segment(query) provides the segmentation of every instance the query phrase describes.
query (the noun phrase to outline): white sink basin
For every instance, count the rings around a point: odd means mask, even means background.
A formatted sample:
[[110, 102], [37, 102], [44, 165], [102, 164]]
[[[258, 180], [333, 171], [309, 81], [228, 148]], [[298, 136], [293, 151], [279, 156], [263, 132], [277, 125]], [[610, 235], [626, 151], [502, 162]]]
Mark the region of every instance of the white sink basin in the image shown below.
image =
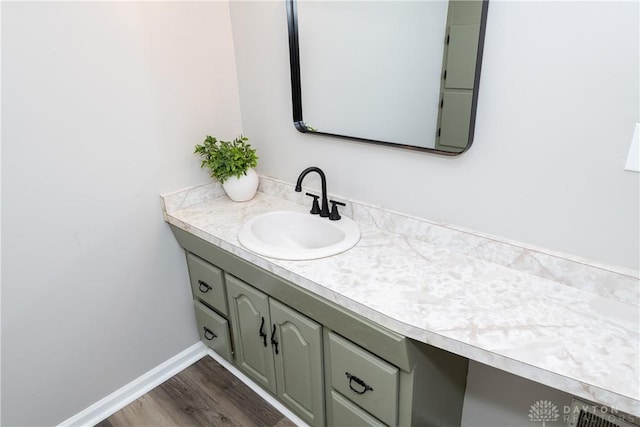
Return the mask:
[[360, 231], [358, 225], [351, 219], [343, 216], [340, 220], [334, 221], [307, 213], [292, 211], [274, 211], [255, 216], [244, 223], [239, 232], [238, 238], [241, 244], [250, 251], [268, 257], [287, 260], [306, 260], [327, 257], [343, 252], [353, 247], [360, 240]]

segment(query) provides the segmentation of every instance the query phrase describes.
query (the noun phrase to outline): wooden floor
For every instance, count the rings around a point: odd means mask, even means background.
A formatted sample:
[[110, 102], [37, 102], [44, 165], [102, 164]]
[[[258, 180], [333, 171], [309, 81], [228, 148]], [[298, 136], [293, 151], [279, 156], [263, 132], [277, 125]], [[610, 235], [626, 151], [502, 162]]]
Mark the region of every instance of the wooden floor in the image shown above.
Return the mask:
[[140, 427], [147, 426], [151, 427], [222, 426], [238, 426], [291, 427], [296, 426], [208, 355], [100, 423], [95, 427], [120, 427], [131, 426]]

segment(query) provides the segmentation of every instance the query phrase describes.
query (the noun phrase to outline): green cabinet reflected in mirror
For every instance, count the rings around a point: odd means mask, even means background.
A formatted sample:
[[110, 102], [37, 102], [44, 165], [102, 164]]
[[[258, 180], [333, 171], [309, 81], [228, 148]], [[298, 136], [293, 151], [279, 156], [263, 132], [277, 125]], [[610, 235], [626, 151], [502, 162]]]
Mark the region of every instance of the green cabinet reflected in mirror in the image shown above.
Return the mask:
[[488, 0], [348, 1], [305, 1], [287, 0], [293, 112], [293, 123], [300, 132], [339, 137], [449, 155], [457, 155], [467, 150], [473, 141], [482, 54], [488, 6]]

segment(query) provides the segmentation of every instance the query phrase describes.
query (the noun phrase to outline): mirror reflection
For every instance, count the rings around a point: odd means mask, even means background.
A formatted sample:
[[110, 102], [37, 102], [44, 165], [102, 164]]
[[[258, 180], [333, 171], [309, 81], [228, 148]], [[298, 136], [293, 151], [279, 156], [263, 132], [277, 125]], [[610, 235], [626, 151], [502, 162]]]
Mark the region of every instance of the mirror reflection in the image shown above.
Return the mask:
[[444, 154], [458, 154], [468, 149], [472, 141], [487, 4], [487, 0], [377, 1], [303, 1], [287, 0], [290, 49], [294, 124], [301, 131], [437, 152]]

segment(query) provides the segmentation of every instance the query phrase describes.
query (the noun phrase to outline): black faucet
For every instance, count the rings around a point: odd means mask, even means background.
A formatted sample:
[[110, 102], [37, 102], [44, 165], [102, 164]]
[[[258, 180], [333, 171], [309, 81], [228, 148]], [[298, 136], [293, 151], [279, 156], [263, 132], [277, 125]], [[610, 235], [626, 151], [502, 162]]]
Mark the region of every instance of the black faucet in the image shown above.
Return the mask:
[[326, 178], [324, 172], [318, 167], [313, 166], [309, 167], [302, 171], [297, 180], [295, 188], [296, 192], [302, 192], [302, 182], [304, 178], [308, 173], [312, 172], [316, 172], [320, 175], [321, 181], [322, 193], [321, 206], [319, 214], [322, 217], [329, 217], [330, 213], [329, 211], [327, 195], [326, 186]]

